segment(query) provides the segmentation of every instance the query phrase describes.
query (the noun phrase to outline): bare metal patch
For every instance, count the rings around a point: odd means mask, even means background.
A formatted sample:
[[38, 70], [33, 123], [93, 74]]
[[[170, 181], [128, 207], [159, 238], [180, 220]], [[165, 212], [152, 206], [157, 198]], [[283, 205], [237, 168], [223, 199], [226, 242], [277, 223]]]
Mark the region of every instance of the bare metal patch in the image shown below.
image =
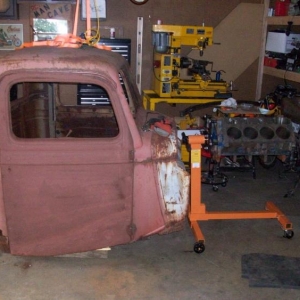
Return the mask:
[[177, 164], [177, 161], [172, 161], [168, 162], [160, 162], [157, 164], [158, 172], [159, 183], [164, 204], [165, 209], [164, 213], [167, 220], [167, 225], [182, 221], [186, 217], [189, 200], [189, 196], [190, 178], [188, 173]]

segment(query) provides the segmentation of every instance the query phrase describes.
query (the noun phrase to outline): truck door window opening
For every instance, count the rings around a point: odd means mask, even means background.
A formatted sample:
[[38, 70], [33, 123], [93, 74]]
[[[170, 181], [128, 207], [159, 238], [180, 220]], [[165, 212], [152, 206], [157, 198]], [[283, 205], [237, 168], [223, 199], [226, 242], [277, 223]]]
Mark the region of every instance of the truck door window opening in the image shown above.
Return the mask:
[[16, 137], [25, 139], [64, 138], [108, 138], [116, 137], [119, 133], [119, 128], [116, 116], [108, 94], [104, 88], [97, 86], [103, 91], [102, 95], [106, 100], [96, 105], [89, 103], [78, 103], [78, 87], [81, 83], [59, 83], [37, 82], [22, 82], [11, 87], [10, 96], [11, 130]]

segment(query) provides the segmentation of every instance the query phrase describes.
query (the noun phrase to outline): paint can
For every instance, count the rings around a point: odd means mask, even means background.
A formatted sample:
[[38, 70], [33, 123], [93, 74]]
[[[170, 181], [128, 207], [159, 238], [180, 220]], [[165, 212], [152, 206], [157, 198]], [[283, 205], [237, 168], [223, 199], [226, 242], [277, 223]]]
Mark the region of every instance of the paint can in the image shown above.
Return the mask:
[[115, 28], [110, 28], [110, 37], [111, 39], [115, 39]]

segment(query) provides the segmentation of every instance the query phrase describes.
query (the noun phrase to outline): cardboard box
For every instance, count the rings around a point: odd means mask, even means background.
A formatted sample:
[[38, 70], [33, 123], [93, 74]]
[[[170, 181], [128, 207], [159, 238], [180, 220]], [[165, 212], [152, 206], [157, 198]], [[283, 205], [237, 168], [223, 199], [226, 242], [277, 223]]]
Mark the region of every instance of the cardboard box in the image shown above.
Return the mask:
[[279, 53], [289, 53], [296, 47], [291, 43], [294, 41], [300, 40], [300, 34], [291, 33], [287, 36], [285, 32], [268, 32], [267, 37], [266, 47], [266, 51], [274, 52]]

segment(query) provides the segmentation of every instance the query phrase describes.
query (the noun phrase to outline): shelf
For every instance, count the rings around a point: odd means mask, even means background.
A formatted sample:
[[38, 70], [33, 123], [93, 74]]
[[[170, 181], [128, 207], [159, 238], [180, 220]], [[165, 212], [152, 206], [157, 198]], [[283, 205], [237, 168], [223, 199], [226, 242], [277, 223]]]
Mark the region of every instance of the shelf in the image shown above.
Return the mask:
[[293, 25], [300, 25], [300, 16], [282, 16], [278, 17], [274, 16], [275, 17], [267, 17], [267, 25], [288, 25], [289, 20], [290, 21], [293, 22]]
[[276, 16], [268, 17], [269, 9], [274, 5], [274, 1], [264, 0], [264, 14], [262, 24], [262, 32], [263, 32], [261, 40], [260, 54], [259, 58], [258, 67], [257, 83], [256, 94], [255, 99], [257, 100], [261, 99], [263, 87], [263, 79], [264, 75], [267, 75], [300, 83], [300, 73], [292, 72], [264, 66], [265, 50], [268, 30], [274, 29], [272, 28], [267, 28], [273, 25], [282, 26], [288, 27], [288, 22], [293, 22], [292, 27], [292, 31], [295, 31], [293, 26], [297, 26], [296, 29], [297, 33], [299, 32], [300, 20], [300, 16]]
[[264, 74], [284, 79], [289, 80], [296, 82], [300, 82], [300, 73], [283, 70], [278, 69], [270, 67], [264, 67], [263, 72]]

